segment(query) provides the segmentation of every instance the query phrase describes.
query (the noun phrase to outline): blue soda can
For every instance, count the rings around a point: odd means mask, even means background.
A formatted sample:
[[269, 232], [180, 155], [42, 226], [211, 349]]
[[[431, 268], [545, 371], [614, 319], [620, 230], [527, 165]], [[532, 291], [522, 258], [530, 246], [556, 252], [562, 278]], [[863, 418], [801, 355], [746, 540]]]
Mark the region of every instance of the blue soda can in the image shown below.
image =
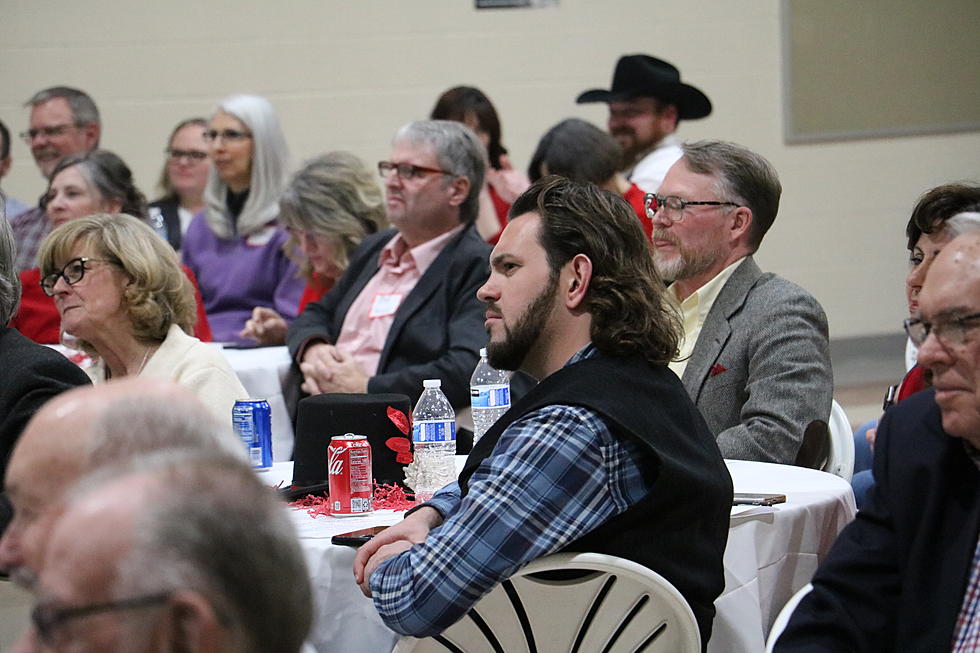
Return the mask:
[[232, 425], [235, 431], [242, 440], [249, 453], [252, 466], [258, 470], [266, 470], [271, 468], [273, 460], [272, 453], [271, 412], [269, 403], [263, 399], [250, 399], [244, 400], [237, 400], [232, 410]]

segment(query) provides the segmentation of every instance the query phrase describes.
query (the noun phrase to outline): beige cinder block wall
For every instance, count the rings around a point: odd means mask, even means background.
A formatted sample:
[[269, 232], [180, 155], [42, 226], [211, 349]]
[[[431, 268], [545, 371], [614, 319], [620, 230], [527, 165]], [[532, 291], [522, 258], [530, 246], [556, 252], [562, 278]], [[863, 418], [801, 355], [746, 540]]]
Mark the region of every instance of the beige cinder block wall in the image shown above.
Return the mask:
[[[781, 26], [779, 0], [561, 0], [558, 8], [476, 11], [471, 0], [287, 0], [280, 2], [237, 0], [130, 2], [119, 0], [0, 0], [0, 117], [16, 133], [26, 127], [27, 111], [20, 106], [36, 89], [55, 84], [77, 85], [94, 95], [104, 115], [103, 145], [127, 159], [150, 197], [162, 162], [165, 136], [180, 118], [209, 112], [219, 98], [236, 91], [268, 95], [280, 111], [296, 165], [314, 154], [335, 149], [350, 149], [371, 163], [386, 156], [391, 135], [402, 122], [426, 116], [439, 92], [452, 85], [464, 83], [480, 86], [494, 101], [503, 119], [505, 141], [517, 166], [525, 166], [541, 133], [560, 119], [575, 115], [604, 125], [604, 105], [574, 105], [574, 97], [585, 88], [608, 86], [615, 59], [622, 53], [647, 52], [676, 62], [686, 79], [706, 90], [716, 109], [707, 120], [681, 124], [683, 138], [723, 138], [740, 142], [769, 156], [781, 174], [784, 190], [781, 212], [758, 257], [763, 265], [809, 288], [826, 307], [834, 338], [896, 333], [903, 315], [901, 283], [906, 268], [902, 227], [915, 197], [924, 189], [951, 179], [977, 178], [980, 134], [946, 135], [788, 146], [783, 141]], [[44, 187], [25, 144], [16, 141], [14, 169], [4, 182], [6, 192], [30, 202]]]

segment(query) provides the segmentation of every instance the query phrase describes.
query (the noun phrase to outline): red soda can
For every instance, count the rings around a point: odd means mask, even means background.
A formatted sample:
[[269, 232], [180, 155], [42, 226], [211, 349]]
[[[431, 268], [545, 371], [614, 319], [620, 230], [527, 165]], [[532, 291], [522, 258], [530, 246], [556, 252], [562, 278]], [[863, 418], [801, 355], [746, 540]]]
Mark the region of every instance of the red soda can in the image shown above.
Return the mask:
[[328, 472], [331, 515], [337, 517], [353, 516], [373, 511], [372, 466], [371, 448], [366, 436], [349, 434], [332, 437], [328, 450]]

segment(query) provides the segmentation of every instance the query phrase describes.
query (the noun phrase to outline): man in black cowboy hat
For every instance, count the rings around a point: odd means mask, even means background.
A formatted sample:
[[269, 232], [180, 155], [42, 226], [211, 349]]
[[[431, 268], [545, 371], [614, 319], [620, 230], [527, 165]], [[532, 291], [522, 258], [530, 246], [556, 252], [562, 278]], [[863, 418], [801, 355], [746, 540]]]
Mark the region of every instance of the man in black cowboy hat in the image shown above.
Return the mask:
[[624, 170], [629, 180], [647, 192], [656, 192], [667, 171], [681, 156], [679, 144], [673, 135], [679, 121], [703, 118], [711, 114], [712, 104], [702, 91], [680, 81], [680, 73], [671, 63], [646, 55], [637, 54], [622, 56], [616, 65], [611, 90], [595, 89], [584, 92], [577, 99], [577, 103], [606, 102], [609, 106], [608, 129], [624, 150]]

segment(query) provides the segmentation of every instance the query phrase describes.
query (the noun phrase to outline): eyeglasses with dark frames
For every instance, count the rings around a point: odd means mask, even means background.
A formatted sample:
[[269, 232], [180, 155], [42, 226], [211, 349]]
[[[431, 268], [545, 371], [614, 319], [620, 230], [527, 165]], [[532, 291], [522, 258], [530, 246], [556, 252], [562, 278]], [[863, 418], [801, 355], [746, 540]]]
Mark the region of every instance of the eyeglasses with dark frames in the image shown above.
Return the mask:
[[67, 123], [63, 124], [37, 128], [32, 128], [22, 132], [19, 134], [20, 138], [29, 145], [38, 137], [42, 135], [49, 139], [64, 134], [68, 129], [81, 127], [81, 125], [73, 123]]
[[60, 271], [51, 273], [42, 278], [40, 285], [45, 294], [49, 296], [54, 296], [55, 292], [54, 288], [59, 279], [63, 279], [70, 286], [77, 284], [83, 279], [87, 269], [86, 265], [91, 262], [101, 262], [114, 265], [119, 265], [118, 261], [105, 259], [99, 259], [87, 257], [78, 257], [69, 261]]
[[644, 200], [644, 205], [647, 216], [652, 219], [657, 211], [661, 211], [671, 222], [679, 222], [683, 220], [683, 212], [689, 206], [740, 206], [736, 203], [727, 201], [687, 201], [675, 196], [660, 196], [653, 193], [646, 193]]
[[379, 161], [378, 166], [379, 175], [384, 178], [389, 178], [392, 174], [397, 173], [400, 178], [407, 180], [420, 178], [427, 174], [438, 174], [450, 176], [455, 176], [454, 174], [443, 170], [422, 166], [418, 166], [406, 163], [397, 163], [389, 161]]
[[208, 158], [208, 153], [194, 150], [187, 150], [171, 149], [167, 148], [165, 152], [171, 160], [177, 161], [181, 160], [185, 160], [189, 162], [199, 162]]
[[968, 332], [980, 326], [980, 313], [974, 313], [959, 317], [931, 322], [916, 318], [906, 319], [903, 324], [908, 335], [914, 345], [920, 348], [931, 333], [946, 347], [960, 347], [966, 344]]
[[49, 646], [53, 644], [55, 631], [58, 627], [71, 620], [102, 613], [121, 610], [130, 610], [148, 607], [164, 603], [172, 596], [172, 592], [163, 592], [121, 600], [77, 606], [58, 607], [53, 601], [41, 602], [35, 605], [31, 613], [31, 620], [42, 643]]
[[239, 142], [245, 139], [252, 138], [252, 134], [244, 131], [231, 129], [217, 130], [212, 129], [204, 132], [204, 137], [207, 142], [212, 142], [220, 138], [226, 142]]

